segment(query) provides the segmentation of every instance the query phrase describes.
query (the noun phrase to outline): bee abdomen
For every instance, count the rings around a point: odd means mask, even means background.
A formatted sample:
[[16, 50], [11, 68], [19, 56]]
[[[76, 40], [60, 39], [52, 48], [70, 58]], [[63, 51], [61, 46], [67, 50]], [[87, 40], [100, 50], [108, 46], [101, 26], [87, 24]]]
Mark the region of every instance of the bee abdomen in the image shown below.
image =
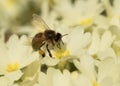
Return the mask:
[[36, 34], [32, 40], [32, 48], [36, 51], [40, 49], [42, 44], [43, 43], [45, 39], [43, 37], [43, 33], [39, 33], [37, 34]]

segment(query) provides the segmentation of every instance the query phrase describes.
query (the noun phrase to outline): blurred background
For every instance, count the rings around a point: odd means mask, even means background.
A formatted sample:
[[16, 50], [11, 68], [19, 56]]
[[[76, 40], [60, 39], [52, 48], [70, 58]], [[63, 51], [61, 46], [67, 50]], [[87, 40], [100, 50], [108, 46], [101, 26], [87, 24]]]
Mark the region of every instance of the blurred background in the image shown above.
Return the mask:
[[[5, 42], [9, 37], [10, 35], [15, 33], [16, 34], [20, 35], [22, 34], [29, 35], [27, 34], [31, 33], [31, 29], [33, 29], [33, 25], [31, 23], [33, 17], [32, 16], [33, 14], [37, 14], [41, 16], [42, 16], [42, 18], [46, 21], [48, 20], [49, 14], [51, 17], [51, 13], [50, 13], [53, 9], [56, 4], [60, 2], [60, 0], [0, 0], [0, 7], [1, 5], [0, 10], [0, 37], [3, 38], [4, 38], [5, 35]], [[71, 2], [73, 0], [69, 1]]]
[[[68, 13], [68, 15], [70, 11], [73, 18], [70, 17], [72, 16], [68, 17], [72, 19], [76, 16], [76, 14], [80, 14], [73, 11], [76, 10], [83, 10], [84, 7], [84, 5], [83, 8], [79, 8], [79, 6], [83, 4], [81, 2], [81, 4], [76, 4], [80, 1], [84, 2], [83, 5], [85, 3], [90, 2], [96, 2], [102, 4], [101, 2], [104, 0], [92, 0], [94, 1], [87, 0], [0, 0], [0, 32], [0, 36], [1, 38], [5, 38], [5, 42], [7, 39], [11, 34], [15, 33], [19, 35], [24, 34], [28, 35], [33, 36], [32, 32], [33, 26], [31, 23], [32, 19], [32, 16], [34, 13], [40, 15], [47, 23], [50, 27], [54, 28], [61, 24], [61, 20], [67, 17], [65, 12], [69, 6], [68, 5], [67, 3], [69, 3], [73, 8], [74, 6], [78, 9], [69, 9]], [[102, 9], [97, 13], [106, 16], [106, 10], [105, 12], [104, 8], [100, 7]], [[112, 2], [115, 0], [107, 0], [112, 6]], [[72, 12], [75, 13], [75, 15], [73, 14], [72, 13]], [[71, 21], [72, 20], [67, 20], [67, 21]], [[88, 8], [86, 9], [89, 9], [89, 5]], [[83, 11], [88, 11], [86, 10], [85, 10]], [[94, 8], [93, 6], [92, 9]], [[70, 23], [71, 24], [74, 22]], [[65, 13], [66, 15], [64, 15]], [[66, 20], [64, 21], [66, 22]], [[62, 23], [64, 23], [63, 21]], [[73, 26], [75, 26], [74, 24]]]

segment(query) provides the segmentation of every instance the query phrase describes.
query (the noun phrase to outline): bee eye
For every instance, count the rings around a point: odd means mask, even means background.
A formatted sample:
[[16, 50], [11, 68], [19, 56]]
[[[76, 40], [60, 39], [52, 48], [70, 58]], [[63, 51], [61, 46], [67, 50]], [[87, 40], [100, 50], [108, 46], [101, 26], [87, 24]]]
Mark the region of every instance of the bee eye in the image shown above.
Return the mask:
[[55, 39], [56, 42], [62, 38], [62, 35], [59, 33], [57, 33]]

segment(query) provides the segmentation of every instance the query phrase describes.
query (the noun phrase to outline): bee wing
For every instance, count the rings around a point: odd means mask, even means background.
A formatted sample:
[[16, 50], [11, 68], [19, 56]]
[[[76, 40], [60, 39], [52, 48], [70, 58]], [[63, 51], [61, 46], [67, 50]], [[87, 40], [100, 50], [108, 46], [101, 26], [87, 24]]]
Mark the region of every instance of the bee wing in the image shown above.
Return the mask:
[[33, 17], [32, 24], [36, 27], [42, 31], [47, 30], [45, 29], [50, 29], [43, 19], [38, 15], [37, 14], [33, 14]]
[[31, 46], [32, 45], [31, 40], [32, 42], [32, 37], [29, 38], [28, 36], [28, 38], [23, 44], [26, 46]]

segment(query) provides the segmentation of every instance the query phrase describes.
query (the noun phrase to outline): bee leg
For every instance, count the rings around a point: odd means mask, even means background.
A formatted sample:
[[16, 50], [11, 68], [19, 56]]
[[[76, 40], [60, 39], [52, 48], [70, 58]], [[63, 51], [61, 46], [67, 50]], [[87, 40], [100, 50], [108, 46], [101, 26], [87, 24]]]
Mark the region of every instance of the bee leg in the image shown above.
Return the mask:
[[64, 46], [64, 43], [61, 39], [61, 41]]
[[61, 42], [63, 46], [64, 44], [65, 43], [61, 40], [60, 40], [57, 45], [58, 48], [61, 49]]
[[45, 52], [44, 51], [40, 49], [39, 52], [40, 55], [42, 55], [42, 57], [45, 57]]
[[[54, 45], [55, 47], [55, 44], [53, 40], [51, 42], [53, 47]], [[54, 49], [54, 47], [51, 48]]]
[[48, 43], [46, 46], [46, 47], [50, 57], [52, 57], [52, 55], [48, 47]]
[[61, 48], [60, 43], [58, 43], [57, 46], [60, 50]]
[[43, 42], [40, 47], [41, 48], [45, 43], [46, 42]]
[[39, 48], [39, 54], [43, 56], [41, 57], [45, 57], [45, 52], [44, 51], [40, 49], [45, 43], [46, 42], [42, 43], [40, 47]]

